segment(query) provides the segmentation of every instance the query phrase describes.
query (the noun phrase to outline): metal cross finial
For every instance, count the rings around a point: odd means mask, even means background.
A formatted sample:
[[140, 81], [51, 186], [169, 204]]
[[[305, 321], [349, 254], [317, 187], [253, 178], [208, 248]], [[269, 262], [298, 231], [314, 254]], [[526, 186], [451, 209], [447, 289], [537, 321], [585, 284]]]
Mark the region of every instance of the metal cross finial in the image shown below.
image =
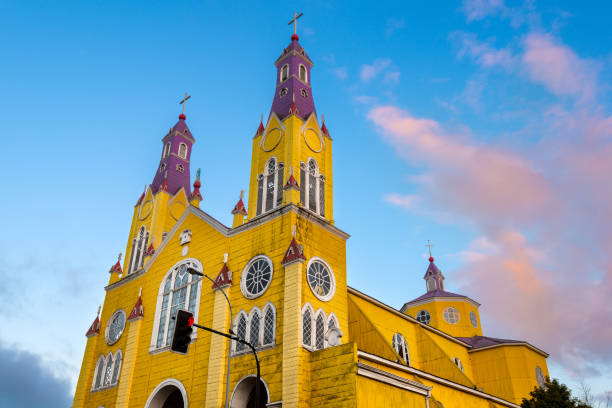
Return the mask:
[[182, 114], [184, 115], [185, 108], [186, 102], [191, 96], [186, 93], [185, 92], [185, 97], [178, 103], [183, 105], [182, 108]]
[[427, 246], [429, 249], [429, 256], [432, 257], [431, 247], [434, 245], [430, 243], [430, 240], [427, 240], [428, 243], [424, 246]]
[[287, 24], [289, 25], [294, 24], [294, 33], [296, 36], [297, 32], [297, 19], [301, 17], [303, 14], [304, 13], [300, 13], [298, 16], [297, 12], [294, 12], [294, 18]]
[[244, 190], [241, 190], [240, 193], [240, 198], [242, 201], [244, 194]]

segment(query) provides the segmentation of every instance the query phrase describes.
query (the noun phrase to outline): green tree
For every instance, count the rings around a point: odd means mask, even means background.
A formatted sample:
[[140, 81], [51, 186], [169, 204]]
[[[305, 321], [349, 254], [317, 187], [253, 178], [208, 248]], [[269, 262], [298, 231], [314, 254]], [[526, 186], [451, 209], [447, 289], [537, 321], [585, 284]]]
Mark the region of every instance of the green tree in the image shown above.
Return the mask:
[[562, 384], [556, 379], [551, 380], [547, 379], [544, 387], [535, 387], [533, 391], [530, 394], [531, 399], [523, 399], [521, 405], [522, 408], [592, 408], [592, 406], [572, 397], [571, 392], [566, 385]]

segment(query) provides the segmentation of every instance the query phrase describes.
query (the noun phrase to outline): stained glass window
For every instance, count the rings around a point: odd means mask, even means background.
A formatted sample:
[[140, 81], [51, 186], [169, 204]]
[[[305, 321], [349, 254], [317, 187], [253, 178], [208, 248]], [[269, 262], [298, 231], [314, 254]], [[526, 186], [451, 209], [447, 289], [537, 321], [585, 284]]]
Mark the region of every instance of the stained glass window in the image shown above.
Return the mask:
[[260, 316], [257, 310], [252, 313], [250, 320], [250, 337], [249, 341], [256, 349], [259, 345], [260, 325]]
[[312, 347], [312, 341], [311, 337], [312, 333], [312, 318], [310, 309], [306, 309], [303, 313], [302, 320], [302, 338], [304, 346]]
[[259, 257], [252, 260], [247, 269], [243, 274], [241, 278], [241, 288], [246, 298], [254, 298], [260, 296], [268, 287], [272, 278], [272, 266], [266, 257]]
[[443, 312], [443, 316], [446, 322], [450, 323], [451, 324], [455, 324], [459, 321], [460, 317], [460, 313], [459, 312], [456, 308], [452, 307], [447, 307]]
[[313, 293], [320, 299], [325, 301], [330, 299], [333, 295], [334, 283], [332, 273], [324, 263], [317, 260], [310, 262], [307, 272], [307, 277], [309, 285]]
[[273, 307], [268, 307], [266, 311], [265, 310], [264, 321], [263, 346], [264, 345], [274, 344], [275, 319], [275, 315]]
[[431, 317], [429, 312], [425, 310], [421, 310], [417, 313], [416, 318], [419, 322], [426, 324], [429, 324], [431, 320]]

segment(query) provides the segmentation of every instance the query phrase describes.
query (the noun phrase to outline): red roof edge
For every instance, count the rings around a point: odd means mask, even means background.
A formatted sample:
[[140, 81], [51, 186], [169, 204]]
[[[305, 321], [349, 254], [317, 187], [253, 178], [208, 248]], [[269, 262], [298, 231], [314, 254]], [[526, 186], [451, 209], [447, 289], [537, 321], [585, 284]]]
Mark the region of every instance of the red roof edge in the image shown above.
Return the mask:
[[303, 262], [307, 259], [304, 255], [302, 245], [299, 245], [295, 239], [295, 237], [293, 237], [291, 242], [289, 246], [281, 263], [284, 266], [296, 262]]
[[100, 323], [99, 316], [97, 316], [88, 330], [86, 334], [86, 337], [92, 337], [92, 336], [100, 333]]
[[299, 191], [299, 186], [296, 180], [293, 175], [292, 173], [284, 187], [284, 190], [287, 190], [292, 188]]
[[241, 197], [231, 212], [233, 214], [241, 214], [245, 216], [247, 215], [247, 212], [242, 199]]
[[223, 267], [217, 276], [214, 281], [215, 282], [212, 286], [213, 291], [214, 290], [230, 286], [232, 283], [232, 274], [227, 265], [227, 263], [224, 263]]
[[140, 295], [128, 318], [128, 321], [136, 320], [141, 318], [144, 316], [144, 312], [143, 307], [141, 296]]

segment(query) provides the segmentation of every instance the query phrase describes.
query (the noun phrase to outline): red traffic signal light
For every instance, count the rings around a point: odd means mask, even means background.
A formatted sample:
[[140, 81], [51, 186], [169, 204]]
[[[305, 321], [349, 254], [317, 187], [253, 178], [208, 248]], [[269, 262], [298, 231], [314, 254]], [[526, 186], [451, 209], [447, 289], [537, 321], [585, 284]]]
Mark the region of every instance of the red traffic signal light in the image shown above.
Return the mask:
[[170, 349], [175, 352], [183, 354], [187, 353], [189, 345], [191, 341], [191, 335], [193, 331], [192, 326], [194, 323], [193, 313], [178, 309], [175, 319], [175, 326]]

